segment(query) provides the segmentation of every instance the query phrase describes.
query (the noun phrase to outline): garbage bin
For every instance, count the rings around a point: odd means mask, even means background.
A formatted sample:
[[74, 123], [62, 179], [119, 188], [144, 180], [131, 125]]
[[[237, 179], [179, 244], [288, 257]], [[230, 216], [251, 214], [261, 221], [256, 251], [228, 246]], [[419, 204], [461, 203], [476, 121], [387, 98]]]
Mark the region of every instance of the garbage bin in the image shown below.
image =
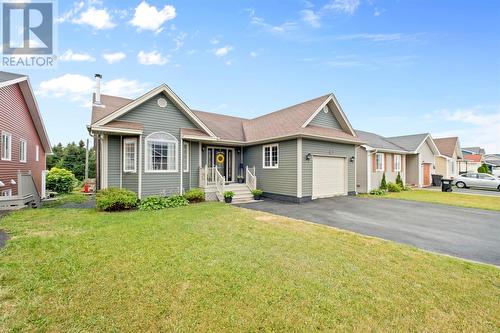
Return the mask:
[[441, 179], [444, 177], [441, 175], [433, 174], [431, 175], [432, 177], [432, 186], [441, 186]]
[[450, 179], [442, 179], [440, 180], [441, 184], [442, 192], [452, 192], [452, 180]]

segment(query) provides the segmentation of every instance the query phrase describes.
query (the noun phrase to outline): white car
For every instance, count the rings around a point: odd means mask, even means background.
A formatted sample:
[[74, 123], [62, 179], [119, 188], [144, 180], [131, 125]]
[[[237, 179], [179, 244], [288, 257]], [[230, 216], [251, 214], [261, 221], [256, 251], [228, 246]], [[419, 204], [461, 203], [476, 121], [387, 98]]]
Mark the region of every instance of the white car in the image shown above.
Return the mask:
[[453, 182], [456, 187], [461, 188], [467, 188], [471, 187], [475, 188], [494, 189], [500, 191], [500, 178], [497, 178], [489, 174], [483, 173], [465, 173], [455, 178]]

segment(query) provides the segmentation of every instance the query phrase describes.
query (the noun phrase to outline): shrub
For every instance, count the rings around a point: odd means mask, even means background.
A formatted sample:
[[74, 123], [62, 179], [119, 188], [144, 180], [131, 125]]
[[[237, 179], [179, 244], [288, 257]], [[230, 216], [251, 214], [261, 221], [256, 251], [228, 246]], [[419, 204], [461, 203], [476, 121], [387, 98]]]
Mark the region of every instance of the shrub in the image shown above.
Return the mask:
[[99, 191], [96, 196], [96, 206], [99, 210], [110, 211], [116, 211], [127, 210], [133, 208], [137, 206], [137, 195], [133, 192], [125, 189], [119, 188], [110, 188]]
[[223, 194], [225, 199], [226, 198], [233, 198], [234, 196], [234, 192], [230, 191], [226, 191]]
[[385, 173], [384, 173], [381, 181], [380, 188], [382, 190], [387, 190], [387, 185]]
[[490, 173], [490, 171], [487, 165], [483, 163], [478, 169], [477, 172], [480, 173]]
[[400, 172], [398, 172], [396, 179], [396, 184], [401, 185], [399, 186], [403, 189], [405, 186], [402, 180]]
[[178, 195], [174, 195], [167, 198], [166, 199], [167, 207], [169, 208], [173, 208], [185, 206], [189, 205], [189, 203], [187, 199], [183, 196]]
[[163, 209], [168, 207], [165, 197], [152, 196], [141, 200], [139, 205], [139, 209], [142, 211], [150, 211]]
[[59, 168], [53, 167], [49, 172], [46, 177], [46, 185], [48, 190], [57, 192], [58, 193], [71, 193], [77, 183], [77, 180], [72, 172], [66, 169]]
[[263, 193], [263, 191], [259, 189], [256, 189], [251, 191], [252, 195], [257, 196], [261, 196]]
[[402, 191], [402, 187], [398, 184], [390, 182], [388, 183], [387, 184], [387, 190], [390, 192], [400, 192]]
[[205, 194], [203, 190], [199, 188], [194, 188], [196, 189], [192, 189], [186, 192], [184, 196], [189, 202], [190, 203], [197, 203], [205, 201]]
[[370, 195], [385, 195], [386, 193], [386, 191], [381, 189], [374, 189], [370, 191]]

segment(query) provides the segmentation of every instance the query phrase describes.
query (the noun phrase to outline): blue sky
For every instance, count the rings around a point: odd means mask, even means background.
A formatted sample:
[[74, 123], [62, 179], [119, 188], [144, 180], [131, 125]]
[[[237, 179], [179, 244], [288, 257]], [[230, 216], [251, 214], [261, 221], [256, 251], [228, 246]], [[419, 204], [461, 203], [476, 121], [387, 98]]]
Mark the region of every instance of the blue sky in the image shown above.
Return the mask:
[[460, 135], [462, 146], [482, 145], [491, 153], [500, 151], [500, 1], [379, 1], [375, 0], [271, 1], [95, 1], [59, 1], [58, 25], [58, 68], [22, 71], [31, 76], [52, 143], [67, 142], [87, 137], [85, 126], [90, 120], [90, 100], [94, 73], [102, 73], [106, 92], [127, 97], [135, 97], [165, 81], [191, 108], [250, 118], [334, 91], [354, 127], [388, 136], [429, 132], [436, 136]]

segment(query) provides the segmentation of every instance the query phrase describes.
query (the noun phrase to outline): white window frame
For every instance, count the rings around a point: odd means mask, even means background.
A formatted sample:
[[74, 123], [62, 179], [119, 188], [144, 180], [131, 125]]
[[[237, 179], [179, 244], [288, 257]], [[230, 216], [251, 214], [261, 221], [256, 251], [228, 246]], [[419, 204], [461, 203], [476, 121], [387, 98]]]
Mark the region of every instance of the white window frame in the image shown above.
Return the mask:
[[36, 162], [39, 162], [39, 145], [36, 145], [35, 150], [35, 158]]
[[[402, 155], [396, 154], [394, 156], [393, 154], [394, 160], [394, 171], [397, 172], [401, 172], [402, 170]], [[397, 165], [396, 161], [400, 162]]]
[[[279, 168], [279, 144], [278, 143], [274, 144], [264, 145], [262, 148], [262, 165], [263, 169], [275, 169]], [[276, 165], [272, 165], [272, 151], [273, 147], [276, 147], [277, 153], [277, 158]], [[270, 161], [269, 159], [270, 165], [268, 166], [266, 166], [266, 159], [265, 154], [266, 148], [269, 148], [270, 152]]]
[[2, 190], [0, 196], [5, 197], [12, 196], [12, 189], [5, 189], [7, 190]]
[[[1, 150], [1, 160], [6, 161], [11, 161], [12, 159], [12, 135], [8, 132], [2, 131]], [[8, 149], [6, 149], [5, 144], [5, 138], [8, 137], [9, 139], [8, 143], [9, 141]]]
[[[376, 171], [384, 171], [385, 169], [385, 154], [383, 153], [376, 153], [375, 160]], [[378, 158], [381, 157], [380, 169], [379, 167]]]
[[[178, 145], [179, 147], [178, 141], [176, 137], [169, 133], [159, 131], [161, 132], [155, 132], [148, 135], [145, 139], [144, 146], [145, 144], [145, 173], [178, 173]], [[174, 143], [174, 163], [175, 169], [171, 170], [155, 170], [152, 166], [151, 160], [152, 156], [150, 156], [151, 152], [148, 146], [151, 141], [167, 143]], [[167, 136], [171, 139], [155, 139], [150, 137], [159, 134]]]
[[[183, 158], [185, 155], [186, 159], [186, 163], [183, 166], [183, 171], [185, 172], [189, 172], [190, 154], [190, 143], [188, 142], [184, 142], [183, 145]], [[184, 161], [183, 162], [184, 164]]]
[[20, 139], [19, 148], [19, 162], [23, 163], [27, 163], [27, 141], [24, 139]]
[[[123, 141], [123, 172], [128, 173], [136, 173], [137, 171], [137, 139], [135, 138], [125, 138]], [[129, 169], [127, 169], [125, 160], [126, 162], [127, 153], [126, 146], [129, 144], [133, 144], [134, 148], [134, 157], [133, 159], [134, 163], [133, 168]]]

